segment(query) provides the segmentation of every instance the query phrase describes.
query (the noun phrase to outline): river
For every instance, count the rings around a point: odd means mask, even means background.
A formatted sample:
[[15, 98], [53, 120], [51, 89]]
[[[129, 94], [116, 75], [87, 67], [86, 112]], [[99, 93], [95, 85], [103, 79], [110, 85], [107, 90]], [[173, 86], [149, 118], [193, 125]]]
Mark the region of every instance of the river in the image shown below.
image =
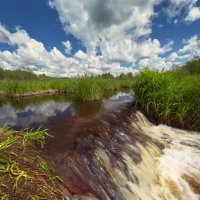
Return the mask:
[[140, 112], [135, 109], [132, 104], [132, 95], [125, 93], [118, 93], [114, 95], [110, 94], [104, 100], [84, 103], [78, 102], [74, 102], [72, 98], [61, 95], [57, 95], [46, 97], [37, 97], [32, 99], [4, 100], [0, 100], [0, 126], [9, 125], [16, 129], [31, 127], [35, 129], [42, 125], [42, 128], [48, 129], [53, 138], [48, 138], [43, 153], [45, 157], [55, 168], [58, 175], [63, 179], [65, 187], [71, 195], [70, 199], [85, 200], [93, 200], [97, 199], [102, 200], [200, 200], [200, 134], [193, 132], [189, 132], [164, 125], [154, 125]]

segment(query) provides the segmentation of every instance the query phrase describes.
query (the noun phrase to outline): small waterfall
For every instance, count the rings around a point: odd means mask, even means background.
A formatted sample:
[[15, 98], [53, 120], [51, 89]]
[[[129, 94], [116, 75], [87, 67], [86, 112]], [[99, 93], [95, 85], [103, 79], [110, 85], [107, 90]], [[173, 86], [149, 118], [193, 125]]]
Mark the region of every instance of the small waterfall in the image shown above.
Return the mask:
[[65, 96], [58, 96], [45, 99], [22, 100], [13, 100], [9, 103], [0, 105], [0, 113], [4, 113], [0, 117], [0, 124], [7, 124], [19, 129], [29, 126], [35, 129], [42, 125], [44, 129], [48, 129], [52, 137], [47, 138], [45, 148], [43, 151], [44, 156], [54, 167], [57, 173], [62, 179], [65, 187], [69, 194], [71, 200], [200, 200], [200, 133], [189, 132], [163, 125], [155, 125], [149, 122], [142, 113], [136, 111], [132, 104], [132, 96], [125, 93], [118, 93], [118, 94], [102, 101], [87, 102], [68, 102]]
[[123, 120], [119, 113], [111, 116], [107, 119], [102, 119], [92, 125], [86, 130], [92, 133], [77, 142], [77, 149], [75, 153], [67, 158], [67, 162], [65, 166], [72, 179], [76, 179], [76, 183], [72, 180], [71, 181], [75, 186], [85, 188], [78, 194], [71, 195], [71, 199], [82, 200], [151, 200], [200, 200], [200, 135], [194, 133], [172, 128], [168, 126], [162, 125], [157, 126], [152, 124], [146, 119], [142, 113], [137, 112], [126, 119], [128, 120]]

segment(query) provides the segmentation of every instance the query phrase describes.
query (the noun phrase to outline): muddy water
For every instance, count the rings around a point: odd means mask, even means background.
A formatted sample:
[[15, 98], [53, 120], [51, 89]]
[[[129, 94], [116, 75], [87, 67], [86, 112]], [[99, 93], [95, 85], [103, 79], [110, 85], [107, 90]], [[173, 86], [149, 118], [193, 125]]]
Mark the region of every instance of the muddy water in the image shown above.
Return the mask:
[[131, 103], [132, 97], [124, 93], [120, 93], [105, 100], [87, 103], [75, 103], [69, 99], [59, 96], [46, 99], [36, 99], [31, 102], [27, 102], [22, 105], [19, 102], [1, 103], [0, 112], [0, 124], [11, 124], [14, 128], [31, 127], [36, 128], [42, 125], [50, 131], [54, 138], [48, 139], [44, 151], [44, 156], [54, 165], [59, 176], [63, 179], [65, 186], [71, 195], [70, 199], [89, 199], [112, 200], [200, 200], [200, 135], [176, 129], [163, 125], [155, 126], [148, 121], [143, 114], [135, 110]]

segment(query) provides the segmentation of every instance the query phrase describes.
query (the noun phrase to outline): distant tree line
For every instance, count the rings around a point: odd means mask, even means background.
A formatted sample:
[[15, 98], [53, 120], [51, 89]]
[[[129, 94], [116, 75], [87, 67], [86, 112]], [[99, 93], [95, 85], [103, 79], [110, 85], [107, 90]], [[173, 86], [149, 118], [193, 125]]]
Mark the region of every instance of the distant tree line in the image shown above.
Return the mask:
[[10, 80], [30, 80], [41, 79], [45, 79], [50, 78], [44, 74], [40, 75], [37, 75], [33, 73], [33, 71], [28, 68], [19, 69], [15, 70], [8, 70], [0, 68], [0, 80], [5, 80], [3, 79]]
[[112, 78], [127, 79], [132, 78], [135, 76], [130, 72], [128, 73], [121, 73], [119, 76], [115, 77], [110, 73], [104, 73], [100, 75], [96, 76], [99, 78]]
[[186, 63], [182, 68], [183, 71], [185, 71], [190, 74], [200, 74], [200, 59], [196, 60], [193, 60], [189, 62]]
[[194, 75], [196, 74], [200, 74], [200, 59], [194, 59], [190, 61], [185, 64], [181, 67], [174, 70], [177, 71], [178, 73], [182, 72], [181, 73]]
[[[37, 79], [42, 80], [51, 79], [54, 77], [50, 77], [44, 74], [38, 75], [34, 74], [34, 73], [31, 69], [27, 68], [20, 69], [14, 70], [5, 70], [1, 68], [0, 69], [0, 80], [5, 80], [3, 79], [10, 80], [35, 80]], [[133, 74], [130, 72], [126, 74], [125, 73], [121, 73], [119, 76], [115, 77], [110, 73], [104, 73], [100, 75], [94, 76], [96, 75], [90, 75], [98, 78], [103, 78], [114, 79], [112, 78], [126, 79], [133, 78]]]

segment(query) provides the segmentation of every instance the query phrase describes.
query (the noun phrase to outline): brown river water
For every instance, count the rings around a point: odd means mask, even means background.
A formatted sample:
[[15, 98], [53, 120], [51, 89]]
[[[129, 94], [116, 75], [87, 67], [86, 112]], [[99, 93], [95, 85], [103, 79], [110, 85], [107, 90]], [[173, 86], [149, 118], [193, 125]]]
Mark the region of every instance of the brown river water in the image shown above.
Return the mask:
[[136, 110], [132, 104], [132, 96], [126, 93], [119, 93], [118, 94], [107, 96], [105, 100], [85, 103], [75, 102], [69, 97], [58, 95], [47, 97], [39, 97], [32, 99], [8, 100], [0, 100], [0, 126], [7, 124], [16, 129], [28, 127], [37, 128], [42, 125], [43, 128], [48, 129], [53, 138], [48, 138], [43, 152], [46, 159], [55, 166], [56, 172], [63, 180], [65, 187], [70, 193], [70, 199], [83, 200], [194, 200], [200, 200], [200, 134], [193, 132], [189, 132], [164, 125], [154, 125], [140, 112]]

